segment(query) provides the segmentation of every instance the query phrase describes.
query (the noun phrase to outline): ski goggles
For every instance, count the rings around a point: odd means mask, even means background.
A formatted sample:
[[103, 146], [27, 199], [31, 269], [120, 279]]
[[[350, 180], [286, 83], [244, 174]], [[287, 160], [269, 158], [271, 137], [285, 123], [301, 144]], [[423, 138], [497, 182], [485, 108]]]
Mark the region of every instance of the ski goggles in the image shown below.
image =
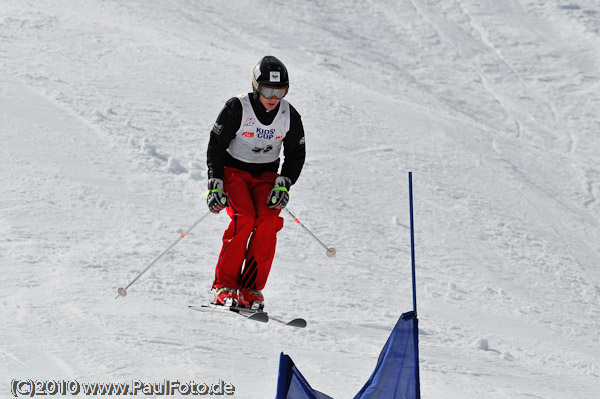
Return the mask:
[[259, 93], [263, 96], [268, 99], [272, 98], [276, 98], [280, 100], [288, 93], [289, 86], [281, 87], [273, 87], [261, 85], [259, 87]]

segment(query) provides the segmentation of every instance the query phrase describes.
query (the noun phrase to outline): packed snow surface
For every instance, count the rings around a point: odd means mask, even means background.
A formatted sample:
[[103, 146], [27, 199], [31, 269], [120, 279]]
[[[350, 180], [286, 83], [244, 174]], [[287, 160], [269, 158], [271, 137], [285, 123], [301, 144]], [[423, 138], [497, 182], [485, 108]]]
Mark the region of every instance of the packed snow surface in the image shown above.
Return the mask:
[[[12, 379], [77, 380], [83, 382], [159, 382], [170, 379], [231, 383], [238, 398], [274, 398], [280, 351], [289, 354], [314, 388], [336, 398], [352, 398], [370, 376], [380, 351], [400, 314], [412, 309], [407, 172], [413, 171], [422, 398], [599, 399], [600, 392], [600, 5], [597, 0], [417, 0], [265, 2], [70, 0], [36, 1], [2, 0], [0, 7], [0, 243], [0, 397], [9, 397]], [[301, 178], [291, 191], [290, 210], [338, 255], [333, 259], [288, 217], [279, 238], [278, 251], [265, 293], [268, 311], [283, 318], [305, 317], [310, 324], [304, 330], [247, 321], [230, 315], [198, 313], [187, 308], [208, 301], [222, 234], [229, 220], [225, 214], [208, 217], [128, 290], [128, 296], [115, 299], [117, 293], [206, 211], [206, 149], [212, 124], [227, 98], [250, 91], [251, 71], [258, 60], [269, 53], [286, 63], [292, 80], [288, 99], [302, 115], [306, 133], [307, 159]]]

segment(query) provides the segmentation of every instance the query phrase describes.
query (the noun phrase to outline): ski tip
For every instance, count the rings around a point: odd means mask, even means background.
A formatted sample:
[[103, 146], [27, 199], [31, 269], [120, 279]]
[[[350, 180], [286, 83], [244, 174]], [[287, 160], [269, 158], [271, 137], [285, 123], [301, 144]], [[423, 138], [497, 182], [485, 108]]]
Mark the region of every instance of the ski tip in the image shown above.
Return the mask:
[[269, 318], [267, 314], [262, 312], [257, 312], [250, 315], [246, 317], [251, 320], [265, 323], [269, 321]]
[[305, 328], [307, 325], [307, 323], [305, 319], [300, 318], [296, 318], [286, 323], [286, 325], [301, 328]]

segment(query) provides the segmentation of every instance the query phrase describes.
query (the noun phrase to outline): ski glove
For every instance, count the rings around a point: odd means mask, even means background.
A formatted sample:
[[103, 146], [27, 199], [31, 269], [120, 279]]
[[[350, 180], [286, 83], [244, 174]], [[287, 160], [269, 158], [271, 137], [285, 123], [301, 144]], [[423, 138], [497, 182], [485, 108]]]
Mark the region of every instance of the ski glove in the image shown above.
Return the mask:
[[278, 176], [276, 180], [273, 188], [270, 193], [269, 198], [267, 203], [269, 208], [279, 210], [285, 208], [289, 200], [289, 190], [291, 186], [291, 181], [289, 178], [282, 176]]
[[223, 179], [211, 178], [208, 182], [208, 193], [206, 197], [208, 207], [211, 212], [217, 214], [226, 207], [229, 206], [229, 201], [227, 195], [223, 190]]

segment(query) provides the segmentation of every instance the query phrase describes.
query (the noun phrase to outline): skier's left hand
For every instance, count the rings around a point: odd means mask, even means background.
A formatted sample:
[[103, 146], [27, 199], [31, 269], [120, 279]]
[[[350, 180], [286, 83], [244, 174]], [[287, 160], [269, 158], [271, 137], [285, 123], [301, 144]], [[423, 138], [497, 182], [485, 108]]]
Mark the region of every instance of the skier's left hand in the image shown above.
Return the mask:
[[269, 208], [279, 210], [285, 208], [289, 200], [289, 190], [291, 186], [291, 180], [288, 178], [283, 176], [279, 176], [275, 181], [274, 187], [271, 191], [267, 203]]

